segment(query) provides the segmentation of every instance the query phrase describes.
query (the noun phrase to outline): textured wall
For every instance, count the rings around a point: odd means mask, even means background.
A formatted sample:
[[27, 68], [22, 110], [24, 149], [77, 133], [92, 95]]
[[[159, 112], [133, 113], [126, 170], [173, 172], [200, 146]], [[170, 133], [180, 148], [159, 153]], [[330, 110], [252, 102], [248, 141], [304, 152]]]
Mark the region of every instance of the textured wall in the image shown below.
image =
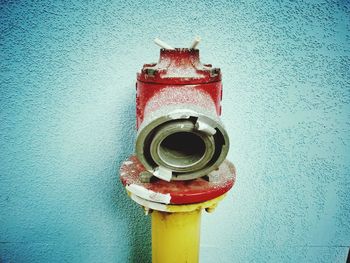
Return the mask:
[[202, 61], [220, 66], [224, 75], [223, 119], [231, 136], [232, 146], [229, 157], [238, 167], [238, 179], [234, 189], [213, 214], [203, 216], [201, 262], [344, 262], [350, 243], [350, 180], [349, 87], [350, 5], [344, 1], [317, 2], [313, 3], [278, 1], [180, 1], [153, 1], [84, 1], [60, 2], [1, 1], [1, 18], [0, 160], [0, 262], [150, 262], [150, 221], [135, 204], [129, 200], [119, 183], [117, 173], [119, 165], [133, 151], [135, 119], [134, 113], [135, 75], [143, 63], [157, 61], [159, 49], [151, 42], [156, 36], [176, 46], [188, 46], [196, 33], [204, 39], [200, 45]]

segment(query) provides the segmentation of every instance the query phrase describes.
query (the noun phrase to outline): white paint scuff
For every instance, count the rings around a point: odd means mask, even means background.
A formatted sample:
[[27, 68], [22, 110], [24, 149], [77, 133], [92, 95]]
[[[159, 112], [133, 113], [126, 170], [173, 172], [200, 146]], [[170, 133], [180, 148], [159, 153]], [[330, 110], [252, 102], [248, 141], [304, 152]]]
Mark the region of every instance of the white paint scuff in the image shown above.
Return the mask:
[[149, 190], [144, 187], [140, 185], [135, 184], [131, 184], [126, 186], [126, 189], [131, 193], [146, 200], [159, 203], [169, 204], [171, 199], [171, 195], [169, 193], [167, 194], [160, 193]]
[[214, 135], [216, 132], [216, 130], [211, 126], [207, 124], [206, 123], [199, 120], [197, 120], [196, 126], [197, 130], [207, 133], [209, 135]]
[[154, 173], [153, 171], [154, 176], [158, 177], [160, 179], [170, 182], [172, 177], [172, 172], [171, 170], [166, 168], [162, 166], [158, 166], [160, 167], [155, 168]]
[[162, 204], [154, 202], [147, 200], [144, 199], [134, 194], [131, 194], [130, 196], [132, 200], [144, 207], [148, 209], [152, 209], [157, 211], [161, 211], [168, 212], [167, 207], [165, 204]]

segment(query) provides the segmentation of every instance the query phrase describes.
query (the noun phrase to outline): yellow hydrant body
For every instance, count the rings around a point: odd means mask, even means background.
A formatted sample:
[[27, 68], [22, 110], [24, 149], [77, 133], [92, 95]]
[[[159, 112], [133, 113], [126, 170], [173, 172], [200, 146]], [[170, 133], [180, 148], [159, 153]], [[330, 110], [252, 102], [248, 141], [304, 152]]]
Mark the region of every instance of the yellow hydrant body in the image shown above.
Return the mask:
[[200, 225], [201, 215], [201, 210], [199, 209], [189, 212], [182, 212], [174, 213], [155, 211], [152, 212], [152, 263], [177, 263], [182, 262], [195, 263], [199, 262]]
[[230, 162], [226, 161], [220, 166], [217, 172], [209, 175], [209, 180], [201, 178], [185, 182], [181, 181], [171, 182], [167, 182], [159, 179], [149, 183], [143, 183], [139, 175], [144, 172], [144, 167], [140, 165], [138, 160], [132, 156], [121, 166], [121, 179], [126, 188], [127, 192], [131, 199], [140, 205], [145, 209], [146, 215], [151, 211], [152, 221], [152, 263], [198, 263], [200, 250], [200, 235], [201, 215], [202, 211], [213, 212], [220, 201], [224, 199], [227, 191], [233, 186], [235, 179], [235, 168]]
[[225, 194], [214, 199], [199, 203], [184, 205], [166, 205], [166, 211], [161, 211], [153, 210], [152, 215], [152, 263], [199, 263], [201, 214], [203, 209], [211, 213], [217, 205], [225, 196]]

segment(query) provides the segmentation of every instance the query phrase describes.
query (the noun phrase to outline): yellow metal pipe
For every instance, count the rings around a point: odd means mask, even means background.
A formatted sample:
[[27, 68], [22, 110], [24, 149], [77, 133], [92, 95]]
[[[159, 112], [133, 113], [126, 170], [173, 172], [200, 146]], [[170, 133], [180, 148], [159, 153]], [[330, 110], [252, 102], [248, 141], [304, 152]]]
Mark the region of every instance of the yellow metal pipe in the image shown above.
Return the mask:
[[152, 263], [199, 263], [200, 224], [201, 214], [202, 208], [187, 212], [175, 212], [173, 213], [157, 211], [152, 211]]

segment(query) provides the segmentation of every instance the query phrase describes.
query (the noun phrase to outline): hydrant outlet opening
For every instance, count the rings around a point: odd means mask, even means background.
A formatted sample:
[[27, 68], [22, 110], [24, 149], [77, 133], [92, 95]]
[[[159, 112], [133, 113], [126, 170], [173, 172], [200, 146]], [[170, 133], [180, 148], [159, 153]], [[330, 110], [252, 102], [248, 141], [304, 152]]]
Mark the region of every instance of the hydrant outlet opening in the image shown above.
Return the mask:
[[150, 143], [145, 143], [144, 152], [150, 152], [150, 161], [155, 163], [155, 167], [163, 167], [175, 173], [185, 173], [198, 171], [207, 165], [212, 158], [215, 152], [215, 143], [213, 135], [208, 135], [195, 129], [195, 125], [194, 120], [179, 119], [167, 122], [157, 127], [154, 132], [147, 138]]
[[194, 165], [199, 162], [204, 156], [206, 150], [206, 146], [204, 142], [201, 137], [194, 133], [190, 132], [176, 132], [168, 136], [159, 144], [158, 151], [159, 156], [162, 161], [170, 166], [179, 167], [185, 167]]
[[[225, 158], [229, 148], [229, 140], [225, 130], [218, 120], [209, 118], [192, 112], [189, 114], [185, 112], [177, 111], [168, 115], [155, 118], [150, 122], [139, 130], [136, 143], [136, 153], [139, 159], [148, 171], [156, 175], [160, 169], [162, 173], [171, 173], [171, 180], [190, 180], [207, 175], [212, 171], [218, 168]], [[181, 118], [183, 116], [188, 118]]]

